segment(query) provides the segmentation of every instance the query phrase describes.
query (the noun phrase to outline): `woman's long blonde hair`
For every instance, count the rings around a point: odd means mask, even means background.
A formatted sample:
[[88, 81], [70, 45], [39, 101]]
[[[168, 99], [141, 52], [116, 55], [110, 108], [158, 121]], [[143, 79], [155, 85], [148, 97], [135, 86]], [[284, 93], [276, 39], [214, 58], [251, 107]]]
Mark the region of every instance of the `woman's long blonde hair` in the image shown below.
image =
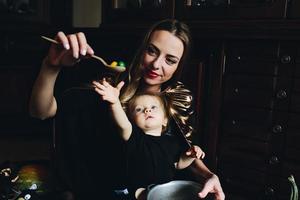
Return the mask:
[[178, 65], [178, 67], [171, 79], [166, 82], [162, 84], [162, 90], [167, 87], [175, 83], [180, 78], [182, 71], [183, 66], [189, 51], [190, 45], [190, 33], [189, 29], [187, 25], [174, 19], [166, 19], [154, 24], [146, 34], [142, 44], [135, 55], [131, 64], [129, 67], [129, 73], [126, 81], [127, 83], [121, 93], [120, 98], [122, 104], [126, 107], [127, 102], [132, 98], [139, 89], [141, 82], [143, 69], [142, 68], [142, 62], [144, 51], [148, 48], [150, 38], [153, 32], [160, 30], [168, 31], [169, 32], [181, 40], [184, 46], [184, 49], [182, 57]]

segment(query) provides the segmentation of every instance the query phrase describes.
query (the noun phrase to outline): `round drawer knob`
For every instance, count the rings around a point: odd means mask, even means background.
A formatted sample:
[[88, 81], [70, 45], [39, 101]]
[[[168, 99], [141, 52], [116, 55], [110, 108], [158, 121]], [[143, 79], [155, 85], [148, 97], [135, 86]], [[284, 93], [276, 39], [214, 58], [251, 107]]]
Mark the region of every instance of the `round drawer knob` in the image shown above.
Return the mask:
[[280, 133], [284, 130], [283, 129], [281, 125], [275, 125], [274, 127], [273, 125], [272, 132], [275, 133]]
[[291, 56], [287, 55], [285, 55], [281, 57], [281, 61], [283, 64], [287, 64], [291, 62]]
[[273, 196], [275, 192], [275, 190], [271, 187], [267, 187], [265, 190], [265, 195], [268, 196]]
[[239, 93], [239, 89], [237, 88], [236, 88], [232, 91], [234, 91], [234, 94], [238, 94]]
[[279, 90], [276, 95], [277, 98], [279, 99], [283, 99], [287, 98], [287, 92], [284, 90]]
[[279, 163], [279, 160], [277, 156], [272, 156], [269, 160], [269, 164], [274, 165]]

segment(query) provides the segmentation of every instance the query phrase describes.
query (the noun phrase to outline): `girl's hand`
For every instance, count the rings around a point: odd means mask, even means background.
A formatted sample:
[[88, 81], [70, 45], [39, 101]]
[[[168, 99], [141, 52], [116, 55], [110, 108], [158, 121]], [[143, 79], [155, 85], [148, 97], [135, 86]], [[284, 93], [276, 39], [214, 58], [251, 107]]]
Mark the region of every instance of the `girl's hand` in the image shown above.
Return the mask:
[[94, 52], [87, 42], [86, 38], [84, 33], [81, 32], [68, 35], [66, 35], [62, 32], [58, 32], [55, 38], [55, 40], [62, 44], [62, 45], [53, 44], [51, 45], [47, 56], [45, 60], [48, 65], [55, 66], [71, 66], [80, 61], [80, 57], [81, 58], [89, 57], [94, 54]]
[[99, 94], [100, 94], [102, 100], [107, 101], [112, 104], [119, 102], [119, 99], [120, 91], [124, 84], [124, 82], [122, 81], [115, 87], [111, 86], [104, 78], [101, 82], [94, 81], [92, 82], [94, 87], [95, 87], [95, 91]]
[[204, 150], [203, 152], [202, 150], [199, 146], [193, 145], [186, 153], [187, 156], [196, 158], [201, 159], [203, 159], [205, 156]]

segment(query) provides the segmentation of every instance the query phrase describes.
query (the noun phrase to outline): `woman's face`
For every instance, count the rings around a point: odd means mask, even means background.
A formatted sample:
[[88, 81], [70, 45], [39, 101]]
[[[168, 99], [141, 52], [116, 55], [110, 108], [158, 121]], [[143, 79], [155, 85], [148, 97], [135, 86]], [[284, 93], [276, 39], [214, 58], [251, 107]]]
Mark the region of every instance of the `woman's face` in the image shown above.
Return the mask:
[[178, 38], [167, 31], [161, 30], [153, 32], [150, 38], [149, 43], [143, 55], [142, 65], [143, 67], [143, 78], [146, 85], [151, 86], [160, 86], [165, 82], [172, 78], [173, 75], [177, 68], [184, 51], [184, 46], [182, 41]]

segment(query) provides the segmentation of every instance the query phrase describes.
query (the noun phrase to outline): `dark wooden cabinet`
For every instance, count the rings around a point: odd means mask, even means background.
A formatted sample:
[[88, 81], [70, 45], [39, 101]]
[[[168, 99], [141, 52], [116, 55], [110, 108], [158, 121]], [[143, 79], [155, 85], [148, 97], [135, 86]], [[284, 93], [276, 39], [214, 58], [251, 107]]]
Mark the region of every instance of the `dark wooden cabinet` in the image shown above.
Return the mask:
[[299, 120], [299, 111], [295, 105], [300, 103], [297, 97], [299, 90], [297, 72], [299, 67], [297, 63], [299, 50], [299, 41], [250, 39], [245, 40], [224, 40], [224, 62], [222, 74], [222, 86], [220, 90], [222, 94], [219, 126], [216, 159], [216, 166], [225, 190], [228, 195], [229, 199], [289, 199], [290, 186], [287, 178], [292, 174], [298, 180], [300, 179], [299, 168], [299, 160], [295, 157], [300, 148], [295, 145], [299, 128], [296, 121]]

